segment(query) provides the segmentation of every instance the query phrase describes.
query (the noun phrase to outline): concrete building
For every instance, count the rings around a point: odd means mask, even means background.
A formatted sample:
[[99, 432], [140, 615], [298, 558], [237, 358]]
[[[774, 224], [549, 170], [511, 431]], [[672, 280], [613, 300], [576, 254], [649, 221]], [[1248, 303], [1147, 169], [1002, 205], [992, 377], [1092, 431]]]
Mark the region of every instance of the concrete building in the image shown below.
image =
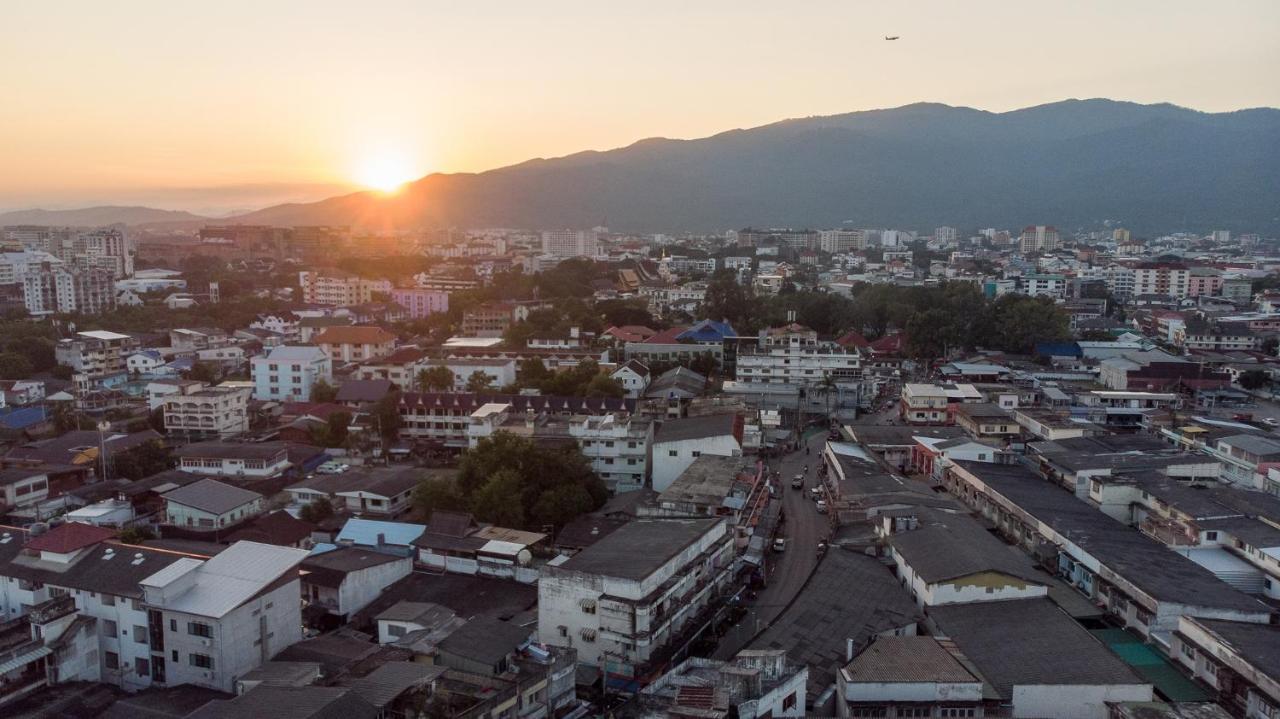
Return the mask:
[[215, 533], [232, 528], [262, 513], [263, 509], [263, 497], [259, 493], [233, 486], [210, 478], [206, 478], [169, 491], [161, 495], [164, 502], [164, 524], [190, 531]]
[[887, 717], [984, 716], [984, 681], [952, 647], [936, 638], [924, 636], [877, 636], [837, 673], [837, 693], [836, 715], [843, 718], [872, 715]]
[[1020, 250], [1022, 254], [1027, 254], [1052, 251], [1058, 248], [1060, 244], [1060, 237], [1056, 228], [1052, 226], [1028, 226], [1023, 229], [1019, 241]]
[[739, 719], [763, 719], [771, 717], [797, 719], [805, 716], [805, 688], [808, 681], [808, 667], [788, 660], [785, 652], [778, 650], [743, 650], [727, 662], [694, 657], [685, 660], [644, 689], [635, 699], [638, 706], [636, 711], [646, 716], [735, 716]]
[[251, 371], [254, 384], [253, 398], [262, 401], [308, 401], [316, 384], [321, 381], [329, 383], [333, 382], [332, 371], [333, 360], [325, 350], [314, 346], [280, 346], [272, 349], [268, 354], [255, 357], [251, 360]]
[[300, 271], [299, 277], [302, 299], [304, 303], [338, 306], [365, 304], [373, 301], [375, 293], [390, 294], [393, 289], [389, 280], [368, 280], [355, 275], [331, 275], [316, 271]]
[[368, 606], [390, 585], [410, 574], [414, 568], [412, 555], [399, 555], [370, 548], [352, 547], [339, 547], [310, 556], [299, 565], [303, 573], [302, 596], [309, 606], [334, 616], [340, 622], [349, 621], [353, 615]]
[[449, 293], [445, 291], [416, 288], [392, 288], [391, 293], [391, 301], [407, 309], [409, 319], [421, 319], [437, 313], [448, 311], [449, 301]]
[[290, 465], [287, 445], [280, 442], [234, 443], [219, 441], [207, 441], [179, 447], [174, 454], [179, 460], [179, 469], [195, 474], [263, 479], [281, 475]]
[[559, 258], [588, 257], [595, 257], [598, 253], [598, 241], [596, 231], [555, 230], [542, 232], [541, 248], [543, 254]]
[[1217, 691], [1217, 701], [1234, 716], [1250, 719], [1270, 719], [1280, 714], [1280, 629], [1276, 626], [1182, 617], [1174, 637], [1170, 653], [1195, 679]]
[[637, 520], [629, 523], [560, 564], [543, 566], [538, 583], [538, 639], [545, 644], [576, 649], [579, 662], [600, 668], [605, 674], [607, 682], [628, 685], [651, 670], [650, 660], [693, 627], [707, 610], [715, 607], [730, 583], [734, 564], [732, 538], [724, 521], [717, 519], [684, 519], [676, 520]]
[[313, 338], [313, 343], [329, 356], [334, 363], [360, 362], [380, 358], [391, 354], [395, 348], [396, 336], [384, 329], [374, 326], [347, 326], [328, 328]]
[[140, 346], [139, 341], [129, 335], [99, 330], [78, 332], [74, 338], [61, 340], [55, 345], [55, 357], [58, 364], [70, 367], [76, 374], [82, 374], [91, 379], [97, 379], [127, 372], [126, 358]]
[[116, 305], [113, 271], [101, 268], [59, 265], [42, 262], [40, 266], [29, 266], [23, 278], [23, 296], [28, 312], [33, 315], [46, 315], [56, 313], [72, 313], [97, 314], [113, 310]]
[[668, 420], [664, 421], [654, 437], [652, 456], [652, 488], [659, 492], [666, 490], [700, 455], [712, 455], [733, 457], [742, 455], [743, 419], [735, 414], [719, 414], [710, 416]]
[[192, 684], [233, 693], [236, 679], [270, 660], [276, 653], [302, 639], [299, 566], [307, 556], [307, 550], [240, 541], [206, 561], [185, 556], [141, 581], [154, 666], [167, 685]]
[[165, 429], [169, 435], [189, 439], [226, 439], [249, 431], [248, 404], [251, 392], [247, 387], [218, 386], [208, 387], [201, 384], [182, 384], [177, 386], [179, 391], [163, 397], [162, 403]]

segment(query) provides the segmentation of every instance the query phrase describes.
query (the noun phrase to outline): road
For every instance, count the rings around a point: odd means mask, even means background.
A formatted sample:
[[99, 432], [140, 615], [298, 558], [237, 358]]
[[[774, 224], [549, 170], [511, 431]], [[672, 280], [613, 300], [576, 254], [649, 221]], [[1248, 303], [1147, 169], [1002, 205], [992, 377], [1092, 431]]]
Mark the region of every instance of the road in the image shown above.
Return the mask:
[[[717, 659], [728, 659], [742, 649], [774, 620], [800, 591], [815, 567], [817, 545], [828, 537], [830, 532], [829, 516], [817, 512], [814, 502], [808, 498], [809, 488], [814, 487], [827, 434], [823, 431], [816, 433], [807, 440], [809, 455], [802, 449], [770, 463], [770, 468], [781, 471], [780, 489], [786, 523], [778, 535], [785, 537], [787, 546], [783, 553], [766, 552], [771, 565], [766, 586], [757, 592], [756, 599], [748, 604], [748, 611], [741, 621], [723, 637], [713, 656]], [[809, 468], [803, 490], [790, 489], [791, 478], [803, 470], [806, 464]]]

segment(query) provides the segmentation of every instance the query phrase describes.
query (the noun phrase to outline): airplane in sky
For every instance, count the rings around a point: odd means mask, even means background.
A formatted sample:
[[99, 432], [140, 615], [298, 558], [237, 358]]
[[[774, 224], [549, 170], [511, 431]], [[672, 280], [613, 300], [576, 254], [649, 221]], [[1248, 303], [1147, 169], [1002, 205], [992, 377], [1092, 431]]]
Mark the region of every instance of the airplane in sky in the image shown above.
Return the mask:
[[893, 41], [898, 40], [900, 36], [886, 36], [883, 38], [887, 41]]

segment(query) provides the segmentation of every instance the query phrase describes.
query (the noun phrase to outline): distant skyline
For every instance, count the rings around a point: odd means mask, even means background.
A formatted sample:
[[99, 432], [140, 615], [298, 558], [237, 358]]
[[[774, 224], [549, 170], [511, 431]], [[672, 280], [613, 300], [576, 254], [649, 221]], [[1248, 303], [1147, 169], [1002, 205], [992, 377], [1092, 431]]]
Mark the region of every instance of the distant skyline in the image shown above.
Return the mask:
[[536, 158], [618, 147], [648, 137], [694, 138], [794, 117], [825, 115], [925, 101], [1003, 111], [1070, 98], [1106, 97], [1143, 103], [1168, 102], [1210, 112], [1280, 105], [1280, 3], [1270, 0], [1078, 2], [1055, 4], [978, 0], [962, 3], [927, 0], [904, 4], [850, 0], [793, 5], [757, 2], [650, 3], [630, 6], [572, 1], [539, 3], [394, 1], [359, 4], [322, 1], [307, 4], [234, 0], [199, 5], [142, 0], [115, 4], [55, 0], [6, 6], [0, 16], [11, 29], [0, 49], [0, 210], [127, 203], [214, 213], [308, 200], [439, 172], [477, 172]]

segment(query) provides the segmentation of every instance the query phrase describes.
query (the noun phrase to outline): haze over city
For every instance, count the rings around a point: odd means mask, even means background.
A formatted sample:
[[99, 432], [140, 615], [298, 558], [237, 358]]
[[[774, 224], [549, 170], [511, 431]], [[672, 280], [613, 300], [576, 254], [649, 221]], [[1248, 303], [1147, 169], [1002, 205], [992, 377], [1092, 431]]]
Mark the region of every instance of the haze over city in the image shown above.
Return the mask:
[[758, 2], [650, 3], [632, 9], [585, 1], [529, 4], [408, 2], [310, 4], [227, 2], [201, 6], [147, 1], [108, 5], [80, 2], [10, 3], [0, 16], [15, 32], [0, 47], [0, 80], [6, 108], [0, 117], [0, 209], [132, 204], [219, 214], [293, 200], [314, 200], [354, 189], [386, 188], [434, 172], [475, 172], [542, 157], [623, 146], [646, 137], [694, 138], [794, 117], [833, 114], [926, 101], [1003, 111], [1075, 97], [1173, 103], [1211, 113], [1280, 104], [1280, 6], [1266, 0], [1037, 3], [925, 1], [907, 4], [849, 1], [790, 5]]

